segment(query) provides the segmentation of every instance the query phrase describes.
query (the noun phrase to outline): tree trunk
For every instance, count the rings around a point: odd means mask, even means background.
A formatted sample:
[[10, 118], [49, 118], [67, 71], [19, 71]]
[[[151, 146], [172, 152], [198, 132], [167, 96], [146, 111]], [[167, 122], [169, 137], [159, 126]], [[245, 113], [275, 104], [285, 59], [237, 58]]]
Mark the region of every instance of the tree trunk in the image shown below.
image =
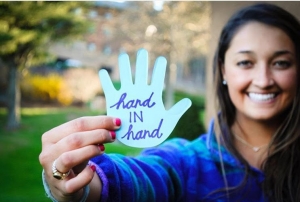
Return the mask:
[[19, 127], [20, 123], [20, 93], [20, 88], [19, 83], [17, 66], [13, 63], [9, 65], [8, 80], [7, 99], [7, 111], [8, 115], [7, 120], [7, 128], [10, 129], [14, 129], [18, 127]]

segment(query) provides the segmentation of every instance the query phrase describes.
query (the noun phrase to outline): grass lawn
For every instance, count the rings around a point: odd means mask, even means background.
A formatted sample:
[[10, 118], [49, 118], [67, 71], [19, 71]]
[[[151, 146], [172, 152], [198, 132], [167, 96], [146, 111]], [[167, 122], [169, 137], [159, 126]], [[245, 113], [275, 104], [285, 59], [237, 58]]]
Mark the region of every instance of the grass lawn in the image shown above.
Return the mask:
[[[22, 109], [22, 125], [20, 129], [13, 131], [6, 131], [3, 126], [5, 125], [5, 113], [4, 109], [0, 109], [0, 202], [45, 202], [50, 201], [45, 196], [41, 179], [41, 174], [42, 168], [38, 161], [38, 157], [41, 150], [41, 135], [46, 131], [60, 124], [77, 117], [89, 115], [96, 115], [100, 114], [99, 112], [76, 108], [26, 108]], [[128, 155], [135, 155], [139, 153], [141, 149], [136, 149], [125, 146], [121, 144], [114, 143], [106, 145], [106, 152], [109, 153], [113, 152], [122, 153]]]

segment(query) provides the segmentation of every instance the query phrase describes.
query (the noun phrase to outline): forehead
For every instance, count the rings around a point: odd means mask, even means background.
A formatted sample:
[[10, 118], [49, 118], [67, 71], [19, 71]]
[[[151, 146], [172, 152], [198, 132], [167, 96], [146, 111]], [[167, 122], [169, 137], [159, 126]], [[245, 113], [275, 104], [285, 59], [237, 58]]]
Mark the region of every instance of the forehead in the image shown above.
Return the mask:
[[259, 22], [249, 22], [238, 29], [232, 38], [228, 49], [239, 49], [263, 51], [271, 50], [275, 49], [279, 50], [284, 49], [294, 52], [295, 48], [293, 43], [289, 36], [282, 30], [274, 26], [267, 25]]

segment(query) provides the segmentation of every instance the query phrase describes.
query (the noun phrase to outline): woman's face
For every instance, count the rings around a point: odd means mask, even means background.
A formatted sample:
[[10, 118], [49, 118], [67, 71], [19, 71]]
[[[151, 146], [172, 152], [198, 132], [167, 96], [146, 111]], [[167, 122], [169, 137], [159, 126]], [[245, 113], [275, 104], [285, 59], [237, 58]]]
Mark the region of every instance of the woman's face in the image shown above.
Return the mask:
[[237, 117], [250, 119], [258, 121], [267, 121], [273, 119], [287, 108], [291, 104], [296, 92], [297, 66], [295, 52], [295, 48], [290, 38], [281, 29], [256, 22], [250, 22], [239, 29], [232, 40], [228, 50], [225, 54], [225, 60], [223, 68], [223, 77], [227, 82], [230, 97], [236, 108]]

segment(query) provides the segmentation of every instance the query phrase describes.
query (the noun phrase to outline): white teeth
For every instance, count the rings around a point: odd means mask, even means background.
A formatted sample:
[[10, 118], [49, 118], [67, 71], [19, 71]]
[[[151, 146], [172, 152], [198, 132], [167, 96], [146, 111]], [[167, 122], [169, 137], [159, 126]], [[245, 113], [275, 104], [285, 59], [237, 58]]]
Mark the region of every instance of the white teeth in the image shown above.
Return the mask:
[[273, 99], [276, 95], [274, 93], [266, 94], [253, 93], [249, 93], [250, 100], [251, 99], [255, 101], [267, 101]]

